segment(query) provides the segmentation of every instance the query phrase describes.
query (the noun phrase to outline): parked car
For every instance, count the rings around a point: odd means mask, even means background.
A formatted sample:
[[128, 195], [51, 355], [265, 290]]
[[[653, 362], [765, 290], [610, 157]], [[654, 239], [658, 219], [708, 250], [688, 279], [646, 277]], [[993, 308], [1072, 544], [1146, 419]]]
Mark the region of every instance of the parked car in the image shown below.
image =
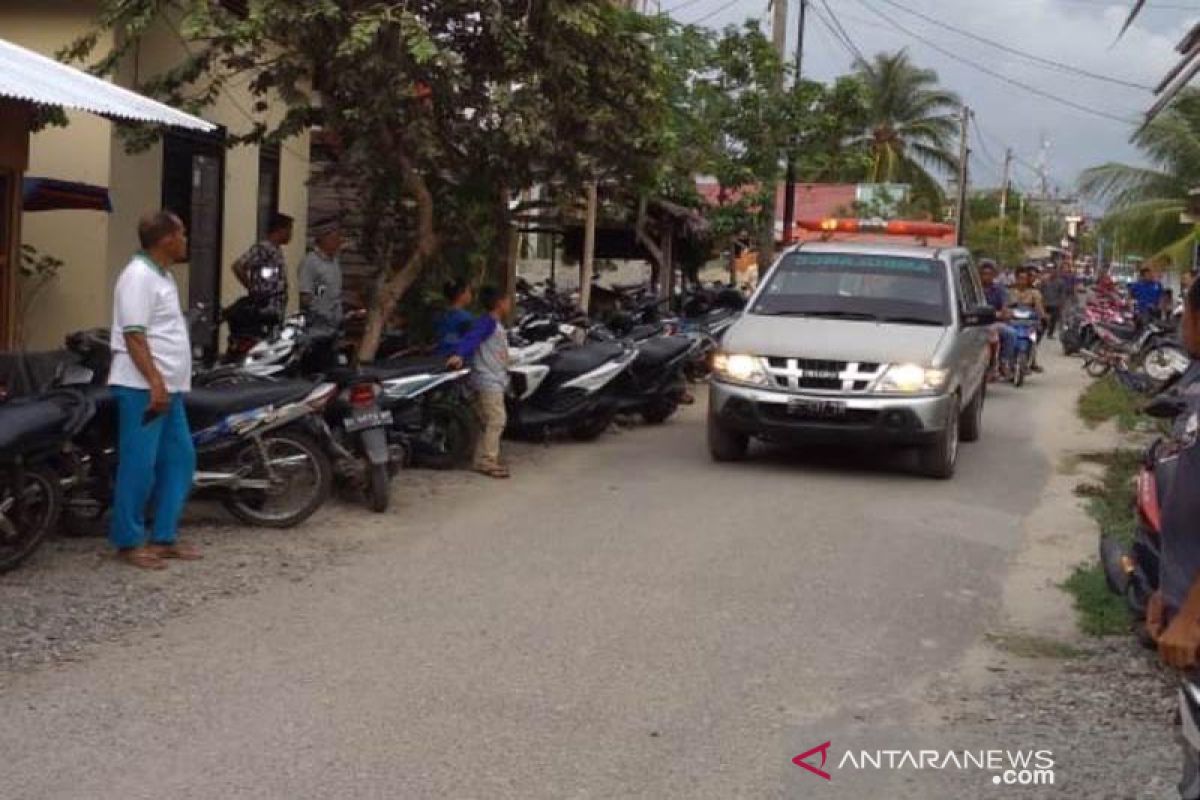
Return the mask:
[[818, 242], [801, 245], [784, 252], [753, 296], [744, 315], [729, 329], [715, 358], [708, 423], [708, 446], [715, 461], [743, 459], [752, 438], [797, 443], [821, 442], [916, 446], [922, 473], [948, 479], [955, 471], [960, 443], [980, 437], [989, 354], [987, 327], [995, 321], [995, 312], [986, 303], [974, 263], [966, 249], [884, 244]]

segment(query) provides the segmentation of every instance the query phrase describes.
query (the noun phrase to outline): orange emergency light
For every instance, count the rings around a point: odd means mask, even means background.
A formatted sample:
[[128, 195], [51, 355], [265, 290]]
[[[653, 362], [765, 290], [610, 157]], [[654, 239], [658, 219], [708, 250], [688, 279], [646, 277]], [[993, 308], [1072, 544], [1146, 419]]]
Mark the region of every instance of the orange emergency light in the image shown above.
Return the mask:
[[795, 229], [829, 234], [840, 233], [854, 234], [859, 233], [875, 233], [887, 235], [922, 237], [938, 237], [952, 235], [955, 231], [954, 226], [948, 224], [916, 221], [869, 219], [826, 218], [816, 219], [796, 220]]

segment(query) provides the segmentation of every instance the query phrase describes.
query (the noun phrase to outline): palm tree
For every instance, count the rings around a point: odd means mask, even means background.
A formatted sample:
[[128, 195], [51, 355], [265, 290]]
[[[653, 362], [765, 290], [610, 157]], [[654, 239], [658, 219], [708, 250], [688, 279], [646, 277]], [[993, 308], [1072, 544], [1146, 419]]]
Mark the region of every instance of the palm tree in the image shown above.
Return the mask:
[[958, 95], [939, 86], [936, 70], [915, 67], [905, 49], [894, 53], [880, 53], [871, 61], [860, 60], [855, 66], [855, 73], [866, 87], [869, 110], [869, 126], [857, 144], [865, 148], [871, 157], [867, 178], [871, 182], [907, 183], [912, 187], [914, 199], [924, 199], [935, 208], [943, 202], [944, 193], [935, 173], [952, 173], [957, 170], [956, 140], [959, 133], [958, 115], [963, 104]]
[[1149, 253], [1167, 255], [1177, 264], [1190, 260], [1190, 247], [1194, 237], [1193, 226], [1180, 222], [1180, 215], [1187, 210], [1189, 192], [1200, 185], [1200, 90], [1188, 89], [1183, 91], [1168, 109], [1135, 134], [1133, 141], [1146, 158], [1150, 166], [1136, 166], [1118, 163], [1109, 163], [1086, 170], [1080, 176], [1080, 190], [1086, 197], [1108, 205], [1104, 225], [1109, 231], [1119, 232], [1124, 245]]

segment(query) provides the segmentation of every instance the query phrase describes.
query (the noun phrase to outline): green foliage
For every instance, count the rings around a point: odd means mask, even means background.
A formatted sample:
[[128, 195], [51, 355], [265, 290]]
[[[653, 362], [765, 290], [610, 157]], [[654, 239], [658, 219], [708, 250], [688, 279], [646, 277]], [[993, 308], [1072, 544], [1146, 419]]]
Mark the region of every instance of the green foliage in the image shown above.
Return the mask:
[[1125, 431], [1132, 430], [1142, 418], [1139, 411], [1141, 400], [1138, 395], [1125, 387], [1111, 374], [1093, 382], [1082, 392], [1077, 401], [1077, 413], [1089, 426], [1094, 428], [1109, 420], [1116, 420], [1119, 428]]
[[[1110, 453], [1088, 454], [1080, 459], [1104, 465], [1104, 470], [1099, 483], [1080, 486], [1076, 493], [1088, 498], [1087, 509], [1100, 528], [1101, 533], [1128, 542], [1135, 524], [1133, 479], [1140, 463], [1140, 454], [1132, 450], [1116, 450]], [[1075, 607], [1079, 615], [1079, 624], [1084, 633], [1094, 636], [1118, 635], [1129, 631], [1130, 617], [1124, 602], [1108, 589], [1101, 566], [1095, 563], [1078, 566], [1062, 587], [1073, 595]]]
[[1085, 170], [1080, 177], [1080, 190], [1091, 200], [1107, 204], [1108, 209], [1101, 228], [1105, 236], [1119, 237], [1125, 249], [1169, 256], [1175, 265], [1190, 264], [1191, 257], [1189, 245], [1194, 235], [1194, 226], [1180, 222], [1180, 214], [1186, 211], [1189, 191], [1200, 185], [1200, 90], [1186, 88], [1170, 107], [1134, 136], [1133, 140], [1150, 166], [1138, 166], [1111, 162]]
[[953, 174], [958, 166], [959, 113], [963, 103], [958, 95], [939, 86], [935, 70], [918, 68], [904, 49], [893, 53], [879, 53], [873, 60], [856, 63], [855, 73], [866, 88], [869, 112], [867, 121], [853, 144], [869, 155], [869, 164], [862, 178], [873, 183], [905, 183], [913, 187], [914, 199], [923, 200], [931, 210], [940, 208], [945, 201], [938, 175]]
[[792, 82], [790, 65], [783, 63], [755, 20], [738, 27], [728, 27], [717, 37], [688, 27], [678, 32], [671, 52], [684, 53], [684, 45], [696, 45], [684, 62], [689, 72], [686, 97], [674, 119], [679, 128], [675, 139], [688, 145], [680, 153], [675, 175], [714, 175], [722, 190], [718, 206], [708, 212], [717, 240], [754, 234], [773, 222], [775, 186], [783, 179], [786, 156], [791, 155], [801, 181], [830, 180], [863, 166], [862, 154], [843, 145], [865, 122], [866, 107], [862, 84], [851, 78], [843, 78], [828, 86], [813, 81]]
[[966, 244], [977, 260], [984, 258], [992, 259], [1002, 266], [1014, 267], [1023, 263], [1025, 250], [1030, 244], [1027, 233], [1024, 229], [1019, 229], [1015, 220], [1001, 220], [998, 216], [976, 223], [970, 224], [967, 229]]
[[30, 244], [22, 244], [20, 248], [20, 257], [18, 265], [18, 273], [20, 278], [19, 295], [19, 309], [16, 338], [19, 344], [24, 344], [24, 329], [25, 321], [36, 299], [58, 276], [65, 264], [62, 260], [49, 254], [43, 253]]
[[1073, 604], [1078, 616], [1078, 626], [1084, 634], [1097, 637], [1126, 634], [1130, 628], [1130, 614], [1122, 599], [1109, 590], [1101, 567], [1095, 563], [1078, 566], [1067, 580], [1062, 584], [1062, 588], [1073, 596]]

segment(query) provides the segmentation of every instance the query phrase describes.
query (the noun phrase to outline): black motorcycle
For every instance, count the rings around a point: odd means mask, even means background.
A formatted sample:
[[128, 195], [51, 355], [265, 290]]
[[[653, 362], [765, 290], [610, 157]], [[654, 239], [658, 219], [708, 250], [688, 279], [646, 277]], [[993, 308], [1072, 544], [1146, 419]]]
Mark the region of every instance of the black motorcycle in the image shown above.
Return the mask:
[[63, 506], [62, 488], [56, 466], [64, 449], [95, 414], [94, 406], [80, 392], [63, 390], [36, 397], [10, 401], [0, 406], [0, 573], [12, 570], [34, 553], [59, 522]]
[[544, 437], [554, 430], [566, 430], [577, 440], [584, 441], [597, 438], [608, 428], [621, 408], [613, 383], [633, 364], [639, 350], [621, 342], [591, 342], [581, 345], [560, 346], [551, 341], [529, 344], [516, 339], [510, 352], [508, 414], [508, 432], [520, 436]]
[[416, 466], [441, 470], [461, 468], [471, 459], [479, 433], [478, 419], [471, 406], [471, 393], [467, 383], [470, 369], [449, 369], [446, 358], [415, 356], [382, 361], [362, 367], [363, 373], [378, 381], [382, 387], [379, 403], [392, 417], [389, 440], [403, 449], [407, 459]]

